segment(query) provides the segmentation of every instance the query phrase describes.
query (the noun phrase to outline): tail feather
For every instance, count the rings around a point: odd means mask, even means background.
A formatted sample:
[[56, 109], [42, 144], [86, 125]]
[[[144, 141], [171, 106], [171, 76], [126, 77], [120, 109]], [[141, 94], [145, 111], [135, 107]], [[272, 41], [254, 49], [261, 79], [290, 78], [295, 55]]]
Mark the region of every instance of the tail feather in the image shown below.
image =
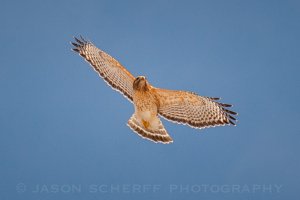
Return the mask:
[[148, 129], [144, 128], [143, 125], [140, 124], [135, 114], [133, 114], [131, 118], [129, 120], [127, 125], [136, 133], [140, 136], [144, 138], [152, 141], [156, 143], [158, 142], [166, 144], [173, 142], [172, 138], [170, 137], [165, 129], [162, 124], [160, 120], [158, 119], [160, 124], [156, 130]]

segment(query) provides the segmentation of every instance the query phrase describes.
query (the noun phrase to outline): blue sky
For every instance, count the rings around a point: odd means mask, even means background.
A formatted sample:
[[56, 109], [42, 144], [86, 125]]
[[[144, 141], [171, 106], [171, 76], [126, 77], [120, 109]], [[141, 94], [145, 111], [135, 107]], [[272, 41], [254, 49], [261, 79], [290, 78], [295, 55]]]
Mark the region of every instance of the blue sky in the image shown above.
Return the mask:
[[[299, 144], [299, 111], [300, 22], [300, 1], [164, 1], [98, 1], [94, 0], [80, 1], [9, 1], [3, 0], [0, 9], [0, 54], [0, 160], [0, 199], [199, 199], [294, 199], [298, 197], [300, 173]], [[81, 34], [116, 58], [135, 75], [145, 75], [154, 86], [171, 89], [190, 90], [204, 96], [222, 97], [222, 102], [234, 104], [233, 109], [239, 113], [237, 126], [198, 130], [164, 121], [165, 126], [175, 143], [169, 145], [156, 144], [143, 139], [132, 132], [125, 124], [133, 112], [133, 106], [117, 92], [111, 90], [81, 58], [70, 50], [72, 37]]]

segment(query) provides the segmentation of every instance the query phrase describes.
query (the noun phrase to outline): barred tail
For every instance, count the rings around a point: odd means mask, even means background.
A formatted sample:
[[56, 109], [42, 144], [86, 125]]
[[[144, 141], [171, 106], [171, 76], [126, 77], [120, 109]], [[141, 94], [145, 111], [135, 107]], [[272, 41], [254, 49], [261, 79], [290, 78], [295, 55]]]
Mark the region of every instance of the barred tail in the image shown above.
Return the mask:
[[160, 118], [156, 118], [159, 120], [159, 125], [157, 129], [147, 129], [140, 123], [135, 114], [133, 114], [129, 120], [127, 124], [132, 130], [140, 136], [144, 138], [152, 141], [156, 143], [158, 142], [166, 144], [173, 142], [172, 138], [170, 137], [159, 119]]

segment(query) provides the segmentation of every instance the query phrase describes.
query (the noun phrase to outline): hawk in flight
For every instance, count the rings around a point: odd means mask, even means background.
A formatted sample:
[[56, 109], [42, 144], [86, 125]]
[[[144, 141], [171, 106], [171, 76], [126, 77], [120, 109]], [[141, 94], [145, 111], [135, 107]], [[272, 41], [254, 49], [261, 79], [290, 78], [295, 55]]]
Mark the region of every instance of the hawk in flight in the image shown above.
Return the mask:
[[124, 95], [130, 102], [134, 104], [135, 111], [129, 120], [127, 124], [133, 131], [143, 138], [148, 139], [154, 142], [167, 143], [174, 142], [164, 127], [159, 117], [160, 116], [173, 122], [188, 125], [194, 128], [203, 128], [227, 125], [235, 125], [236, 119], [232, 116], [238, 113], [226, 109], [232, 105], [217, 102], [218, 98], [200, 96], [193, 92], [170, 90], [157, 88], [151, 85], [144, 76], [135, 77], [115, 59], [103, 51], [97, 48], [95, 45], [81, 37], [79, 39], [75, 37], [75, 42], [72, 42], [73, 50], [81, 55], [105, 81], [110, 86]]

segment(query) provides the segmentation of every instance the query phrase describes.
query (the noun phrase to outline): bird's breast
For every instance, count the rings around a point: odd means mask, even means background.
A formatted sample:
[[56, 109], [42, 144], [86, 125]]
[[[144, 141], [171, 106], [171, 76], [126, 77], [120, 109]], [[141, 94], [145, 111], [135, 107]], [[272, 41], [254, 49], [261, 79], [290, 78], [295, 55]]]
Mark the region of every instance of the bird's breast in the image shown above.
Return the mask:
[[142, 115], [146, 118], [150, 117], [148, 116], [150, 115], [157, 114], [157, 103], [155, 98], [151, 92], [142, 92], [136, 91], [133, 95], [133, 100], [135, 107], [136, 112], [139, 113], [143, 113], [140, 115]]

